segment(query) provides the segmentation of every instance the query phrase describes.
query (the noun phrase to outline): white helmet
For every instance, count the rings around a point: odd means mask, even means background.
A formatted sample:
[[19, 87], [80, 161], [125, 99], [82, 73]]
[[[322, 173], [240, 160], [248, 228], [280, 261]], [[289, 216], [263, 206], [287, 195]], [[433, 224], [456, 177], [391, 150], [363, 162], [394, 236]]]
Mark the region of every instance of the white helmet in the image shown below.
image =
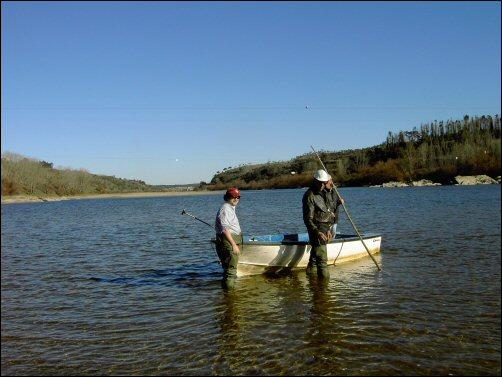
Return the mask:
[[330, 180], [331, 178], [331, 176], [324, 170], [320, 169], [315, 172], [314, 177], [317, 180], [322, 182], [326, 182]]

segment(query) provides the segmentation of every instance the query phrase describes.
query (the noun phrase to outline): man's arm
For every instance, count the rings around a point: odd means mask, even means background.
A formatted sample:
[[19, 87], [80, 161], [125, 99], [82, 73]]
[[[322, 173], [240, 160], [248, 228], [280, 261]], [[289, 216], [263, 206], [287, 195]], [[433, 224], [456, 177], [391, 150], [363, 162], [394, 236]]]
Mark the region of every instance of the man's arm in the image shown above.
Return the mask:
[[314, 204], [310, 195], [308, 195], [303, 197], [303, 219], [306, 226], [309, 232], [317, 233], [318, 229], [316, 225], [315, 225], [313, 221], [314, 215]]
[[312, 233], [317, 234], [322, 241], [326, 241], [329, 237], [320, 231], [313, 221], [314, 217], [314, 207], [315, 209], [313, 198], [311, 195], [303, 198], [303, 216], [304, 222], [309, 232]]

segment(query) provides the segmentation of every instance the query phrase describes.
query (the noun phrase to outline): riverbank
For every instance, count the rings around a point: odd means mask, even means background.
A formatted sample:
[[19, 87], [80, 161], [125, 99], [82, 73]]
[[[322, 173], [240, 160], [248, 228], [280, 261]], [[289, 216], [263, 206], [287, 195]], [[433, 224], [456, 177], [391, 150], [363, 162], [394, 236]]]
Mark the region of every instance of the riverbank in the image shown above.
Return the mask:
[[86, 195], [64, 196], [50, 196], [46, 197], [42, 196], [18, 195], [10, 196], [1, 196], [1, 204], [29, 203], [34, 202], [48, 202], [68, 200], [97, 199], [124, 198], [160, 197], [167, 196], [183, 196], [206, 195], [211, 195], [218, 194], [223, 195], [225, 191], [170, 191], [166, 192], [146, 192], [124, 193], [104, 194]]
[[[94, 199], [149, 197], [178, 196], [207, 195], [212, 195], [216, 194], [223, 195], [225, 191], [221, 190], [209, 191], [211, 190], [193, 191], [184, 191], [143, 192], [104, 194], [65, 196], [35, 196], [25, 195], [1, 196], [1, 204], [27, 203], [34, 202], [47, 202], [69, 200]], [[455, 177], [456, 181], [453, 185], [467, 185], [490, 184], [500, 184], [500, 175], [494, 179], [484, 175], [476, 176], [459, 176]], [[426, 180], [421, 180], [409, 183], [401, 182], [388, 182], [381, 185], [368, 186], [371, 187], [381, 187], [385, 188], [406, 187], [437, 186], [441, 186], [441, 184]]]

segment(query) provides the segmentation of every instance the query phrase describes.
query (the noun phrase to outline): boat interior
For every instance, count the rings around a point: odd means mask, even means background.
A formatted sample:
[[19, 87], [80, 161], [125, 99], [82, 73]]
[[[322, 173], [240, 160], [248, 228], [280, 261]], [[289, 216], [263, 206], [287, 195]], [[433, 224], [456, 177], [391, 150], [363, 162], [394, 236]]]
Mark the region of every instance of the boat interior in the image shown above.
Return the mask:
[[[244, 235], [243, 240], [245, 244], [255, 244], [259, 243], [274, 244], [305, 244], [309, 243], [309, 237], [308, 233], [300, 233], [296, 234], [279, 234], [271, 235], [249, 236]], [[356, 239], [359, 237], [354, 234], [344, 234], [336, 234], [335, 239], [331, 242], [341, 242], [346, 241], [352, 239]], [[378, 236], [380, 236], [376, 234], [362, 234], [362, 238], [368, 238]]]

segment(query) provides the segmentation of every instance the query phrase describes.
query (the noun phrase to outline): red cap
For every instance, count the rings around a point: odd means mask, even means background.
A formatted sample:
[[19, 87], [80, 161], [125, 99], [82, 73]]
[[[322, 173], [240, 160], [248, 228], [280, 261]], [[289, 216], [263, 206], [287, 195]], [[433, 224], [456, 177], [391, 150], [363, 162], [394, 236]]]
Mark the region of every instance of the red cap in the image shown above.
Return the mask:
[[231, 197], [233, 198], [237, 198], [241, 196], [240, 191], [235, 187], [231, 187], [233, 188], [229, 188], [226, 192], [226, 195]]

